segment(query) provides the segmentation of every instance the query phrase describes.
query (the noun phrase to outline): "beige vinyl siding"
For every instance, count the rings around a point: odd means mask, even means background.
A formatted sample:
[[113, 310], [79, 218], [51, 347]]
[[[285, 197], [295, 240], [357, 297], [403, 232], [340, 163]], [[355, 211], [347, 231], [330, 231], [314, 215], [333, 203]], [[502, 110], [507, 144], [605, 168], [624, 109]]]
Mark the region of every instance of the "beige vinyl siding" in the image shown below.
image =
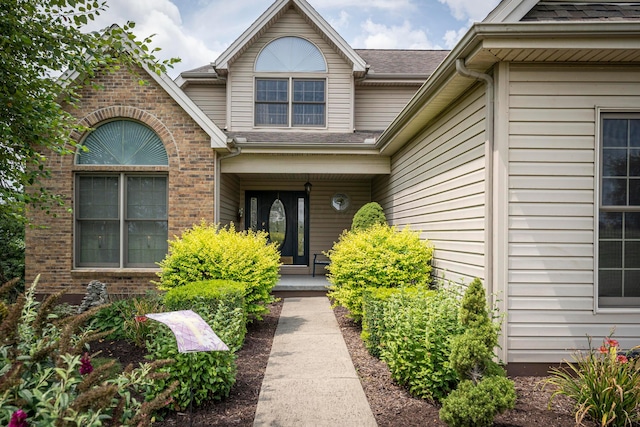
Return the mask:
[[188, 85], [184, 90], [187, 96], [193, 100], [196, 104], [218, 127], [222, 129], [226, 128], [226, 89], [225, 85]]
[[434, 265], [437, 275], [448, 280], [467, 283], [475, 277], [484, 278], [485, 200], [485, 162], [484, 158], [485, 120], [484, 92], [482, 86], [475, 86], [463, 99], [425, 129], [415, 140], [392, 157], [391, 176], [375, 178], [373, 188], [373, 199], [383, 205], [389, 223], [399, 226], [409, 225], [412, 229], [422, 231], [421, 237], [429, 240], [435, 246]]
[[631, 68], [616, 68], [606, 69], [593, 67], [510, 65], [509, 123], [508, 264], [508, 362], [557, 362], [570, 357], [571, 349], [584, 348], [587, 344], [586, 333], [594, 337], [595, 345], [615, 327], [615, 335], [624, 346], [636, 345], [640, 337], [638, 314], [594, 313], [594, 261], [596, 168], [596, 107], [634, 107], [640, 110], [640, 72]]
[[[318, 73], [310, 74], [314, 76], [323, 76], [327, 77], [326, 113], [327, 131], [334, 132], [349, 132], [353, 130], [353, 90], [352, 65], [347, 63], [298, 13], [291, 9], [277, 22], [241, 56], [230, 66], [228, 83], [231, 98], [233, 102], [230, 113], [229, 130], [238, 131], [255, 129], [253, 117], [254, 105], [254, 68], [255, 60], [261, 49], [269, 42], [277, 38], [285, 36], [298, 36], [303, 37], [316, 45], [324, 54], [328, 69], [328, 74]], [[301, 73], [293, 76], [304, 77], [306, 73]], [[294, 128], [297, 132], [305, 128]], [[272, 77], [278, 73], [270, 73]], [[317, 127], [312, 130], [317, 131]]]
[[[310, 254], [309, 261], [312, 262], [314, 253], [321, 253], [330, 249], [344, 230], [350, 229], [353, 216], [357, 210], [365, 204], [371, 201], [371, 184], [367, 181], [318, 181], [312, 180], [312, 189], [309, 202], [310, 206], [310, 233], [309, 242]], [[245, 179], [241, 181], [242, 206], [244, 206], [244, 197], [245, 191], [299, 191], [303, 190], [304, 181], [286, 181], [272, 180], [265, 176], [265, 179]], [[331, 206], [331, 197], [336, 193], [347, 194], [351, 200], [350, 208], [343, 212], [337, 212]], [[304, 271], [294, 268], [283, 268], [282, 273], [286, 275], [287, 269], [294, 270], [296, 274], [311, 274], [311, 269], [306, 267]], [[321, 272], [321, 267], [317, 267], [316, 273]]]
[[378, 86], [372, 87], [362, 87], [356, 87], [355, 94], [355, 128], [360, 131], [371, 130], [384, 130], [393, 120], [416, 92], [419, 87], [409, 86], [383, 87]]
[[238, 176], [233, 174], [220, 174], [220, 195], [221, 199], [220, 214], [220, 223], [226, 225], [231, 223], [238, 224], [238, 211], [241, 206], [239, 197], [240, 191], [240, 180]]

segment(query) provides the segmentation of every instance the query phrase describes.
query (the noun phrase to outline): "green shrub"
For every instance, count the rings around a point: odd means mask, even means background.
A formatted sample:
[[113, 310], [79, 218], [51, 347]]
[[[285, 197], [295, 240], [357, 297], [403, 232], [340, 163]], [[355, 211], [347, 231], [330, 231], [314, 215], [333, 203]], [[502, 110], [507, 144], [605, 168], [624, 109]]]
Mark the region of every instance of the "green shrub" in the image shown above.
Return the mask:
[[498, 413], [514, 407], [516, 398], [514, 383], [506, 377], [505, 370], [494, 361], [494, 349], [498, 344], [498, 325], [494, 325], [490, 318], [484, 289], [480, 280], [476, 277], [467, 288], [463, 297], [459, 314], [461, 324], [464, 329], [464, 333], [453, 338], [451, 344], [450, 363], [461, 381], [458, 387], [442, 401], [443, 405], [439, 417], [450, 426], [490, 426]]
[[362, 319], [362, 291], [368, 287], [379, 287], [426, 286], [430, 281], [432, 249], [428, 242], [421, 241], [418, 233], [405, 228], [401, 230], [385, 225], [374, 225], [365, 230], [357, 232], [343, 232], [339, 240], [327, 254], [330, 260], [328, 280], [331, 284], [329, 295], [336, 303], [348, 309], [352, 318], [358, 322]]
[[364, 230], [376, 224], [381, 225], [387, 224], [386, 217], [382, 208], [377, 202], [370, 202], [360, 208], [353, 217], [351, 229], [353, 231], [359, 231]]
[[140, 317], [150, 313], [162, 312], [166, 311], [160, 294], [155, 292], [149, 292], [146, 294], [117, 300], [107, 305], [101, 307], [99, 311], [95, 314], [91, 322], [91, 327], [100, 332], [111, 331], [107, 338], [110, 339], [124, 339], [134, 344], [139, 347], [144, 347], [146, 339], [150, 332], [150, 327], [148, 323], [140, 321]]
[[220, 317], [222, 312], [227, 313], [234, 313], [226, 318], [222, 317], [215, 322], [218, 328], [213, 330], [234, 353], [242, 347], [246, 333], [246, 313], [244, 309], [244, 298], [245, 288], [244, 284], [227, 280], [208, 280], [210, 281], [195, 282], [188, 285], [172, 289], [165, 294], [164, 301], [167, 309], [171, 311], [191, 309], [200, 315], [203, 319]]
[[384, 316], [385, 325], [384, 344], [381, 348], [382, 359], [386, 362], [394, 379], [400, 384], [407, 386], [412, 395], [433, 400], [440, 400], [450, 392], [458, 381], [455, 371], [450, 367], [449, 358], [451, 339], [463, 331], [458, 320], [459, 301], [453, 293], [444, 290], [430, 291], [422, 291], [412, 292], [400, 292], [391, 296], [385, 305]]
[[590, 336], [588, 351], [574, 354], [574, 363], [569, 364], [565, 367], [555, 368], [550, 371], [551, 376], [545, 383], [555, 386], [556, 390], [551, 397], [549, 404], [559, 395], [566, 395], [576, 404], [574, 409], [577, 423], [582, 424], [582, 420], [587, 416], [602, 426], [630, 426], [640, 421], [640, 358], [629, 359], [619, 351], [619, 343], [610, 336], [605, 338], [602, 346], [597, 349], [593, 348]]
[[513, 407], [516, 399], [516, 394], [512, 381], [502, 376], [489, 376], [484, 378], [476, 384], [470, 380], [461, 381], [457, 388], [444, 399], [439, 415], [441, 420], [451, 427], [488, 427], [493, 425], [495, 414], [502, 412]]
[[401, 291], [399, 288], [365, 288], [363, 292], [363, 305], [362, 330], [361, 337], [370, 354], [375, 357], [379, 358], [386, 324], [384, 317], [385, 302], [393, 295]]
[[219, 279], [237, 281], [245, 284], [245, 302], [250, 321], [254, 318], [260, 319], [262, 314], [268, 312], [268, 304], [273, 301], [271, 290], [278, 283], [279, 275], [280, 255], [275, 244], [268, 244], [266, 233], [249, 231], [243, 232], [236, 232], [233, 225], [222, 228], [202, 222], [183, 233], [182, 237], [169, 241], [169, 253], [165, 259], [159, 263], [161, 270], [159, 274], [160, 279], [159, 288], [165, 290], [204, 280]]
[[37, 278], [32, 286], [13, 303], [0, 327], [0, 425], [8, 425], [13, 413], [26, 417], [26, 426], [49, 426], [68, 425], [99, 426], [111, 419], [115, 425], [148, 425], [153, 410], [164, 404], [169, 394], [177, 384], [167, 384], [165, 393], [160, 394], [153, 401], [144, 403], [135, 398], [153, 383], [154, 371], [161, 363], [145, 364], [112, 377], [113, 362], [94, 366], [88, 353], [81, 357], [86, 342], [97, 339], [101, 336], [87, 331], [81, 333], [81, 327], [94, 315], [95, 309], [70, 317], [63, 323], [53, 322], [52, 313], [61, 294], [52, 295], [40, 304], [34, 299]]
[[174, 400], [173, 407], [177, 410], [182, 410], [188, 407], [193, 397], [193, 404], [198, 405], [207, 400], [224, 398], [228, 396], [237, 372], [235, 352], [242, 346], [246, 332], [246, 317], [243, 299], [244, 289], [242, 285], [228, 281], [213, 280], [205, 282], [198, 282], [168, 291], [165, 297], [165, 305], [170, 311], [191, 309], [197, 313], [208, 323], [219, 338], [229, 347], [230, 351], [220, 351], [185, 353], [179, 353], [175, 337], [168, 327], [154, 322], [154, 338], [147, 341], [147, 348], [151, 358], [162, 359], [170, 358], [175, 360], [174, 364], [161, 368], [161, 372], [167, 372], [168, 378], [156, 381], [146, 394], [151, 398], [163, 390], [165, 386], [177, 380], [180, 384], [172, 394]]

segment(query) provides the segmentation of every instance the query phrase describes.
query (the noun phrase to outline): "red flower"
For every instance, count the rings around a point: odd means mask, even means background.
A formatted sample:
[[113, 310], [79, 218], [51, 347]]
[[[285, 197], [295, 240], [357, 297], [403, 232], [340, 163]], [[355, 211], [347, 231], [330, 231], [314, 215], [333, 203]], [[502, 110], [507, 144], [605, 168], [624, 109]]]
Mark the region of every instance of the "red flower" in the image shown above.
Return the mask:
[[599, 352], [603, 354], [607, 354], [608, 352], [608, 348], [604, 346], [600, 346], [599, 348]]
[[137, 315], [139, 316], [135, 316], [135, 321], [139, 323], [142, 323], [147, 321], [149, 319], [144, 315]]
[[617, 357], [617, 361], [620, 363], [624, 364], [628, 362], [628, 358], [624, 355], [618, 355]]
[[28, 427], [27, 420], [26, 422], [27, 416], [27, 414], [21, 409], [19, 409], [12, 414], [8, 427]]
[[617, 340], [606, 337], [605, 340], [606, 344], [610, 347], [617, 347], [619, 346], [619, 342]]
[[90, 373], [93, 371], [93, 367], [92, 367], [89, 354], [86, 351], [83, 356], [80, 360], [81, 361], [81, 365], [79, 370], [81, 375], [85, 375]]

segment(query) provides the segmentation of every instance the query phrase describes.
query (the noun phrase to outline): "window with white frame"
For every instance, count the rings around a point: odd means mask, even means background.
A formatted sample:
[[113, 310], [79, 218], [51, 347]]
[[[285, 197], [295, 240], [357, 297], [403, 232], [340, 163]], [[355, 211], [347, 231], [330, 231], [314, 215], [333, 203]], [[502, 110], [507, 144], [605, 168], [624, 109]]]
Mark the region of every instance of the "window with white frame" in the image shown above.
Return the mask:
[[[168, 178], [166, 172], [156, 172], [156, 166], [167, 166], [168, 162], [166, 151], [158, 135], [145, 125], [130, 120], [117, 120], [98, 126], [82, 143], [88, 149], [79, 153], [76, 158], [76, 164], [86, 166], [76, 173], [75, 210], [75, 267], [125, 268], [142, 267], [153, 267], [166, 256], [168, 248]], [[96, 165], [95, 172], [90, 169]]]
[[256, 63], [254, 125], [259, 126], [292, 127], [324, 127], [326, 122], [326, 62], [320, 50], [313, 43], [298, 37], [282, 37], [267, 44], [257, 57]]
[[640, 114], [603, 113], [601, 117], [600, 154], [600, 184], [598, 240], [598, 305], [602, 308], [627, 307], [640, 307]]

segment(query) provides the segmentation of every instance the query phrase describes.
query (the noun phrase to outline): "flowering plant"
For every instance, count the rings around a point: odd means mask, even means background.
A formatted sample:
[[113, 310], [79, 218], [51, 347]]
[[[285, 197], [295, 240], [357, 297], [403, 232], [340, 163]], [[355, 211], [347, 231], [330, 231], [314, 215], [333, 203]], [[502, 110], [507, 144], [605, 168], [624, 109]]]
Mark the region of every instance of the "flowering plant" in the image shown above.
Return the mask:
[[569, 364], [565, 367], [555, 368], [550, 371], [551, 376], [545, 383], [556, 386], [549, 403], [558, 395], [566, 395], [575, 402], [575, 415], [577, 424], [581, 424], [586, 415], [603, 426], [630, 426], [640, 419], [640, 359], [631, 359], [621, 352], [618, 341], [609, 336], [604, 338], [603, 343], [598, 349], [592, 347], [591, 337], [588, 337], [589, 349], [585, 352], [577, 352], [573, 357], [575, 362]]

